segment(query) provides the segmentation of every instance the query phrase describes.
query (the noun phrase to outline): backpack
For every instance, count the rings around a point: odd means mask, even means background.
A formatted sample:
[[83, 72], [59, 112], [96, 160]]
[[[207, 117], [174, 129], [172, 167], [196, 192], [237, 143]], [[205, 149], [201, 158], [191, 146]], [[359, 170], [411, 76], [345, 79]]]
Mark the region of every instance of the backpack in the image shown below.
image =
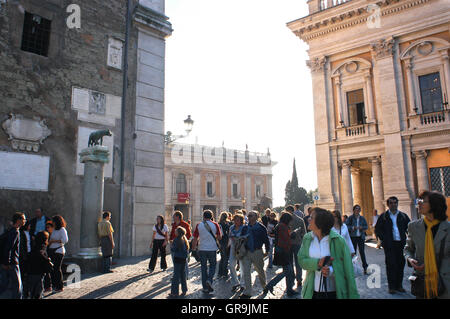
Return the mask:
[[234, 254], [236, 257], [236, 258], [240, 260], [244, 258], [247, 253], [247, 249], [246, 249], [245, 245], [247, 241], [247, 237], [238, 237], [237, 239], [236, 237], [234, 248]]

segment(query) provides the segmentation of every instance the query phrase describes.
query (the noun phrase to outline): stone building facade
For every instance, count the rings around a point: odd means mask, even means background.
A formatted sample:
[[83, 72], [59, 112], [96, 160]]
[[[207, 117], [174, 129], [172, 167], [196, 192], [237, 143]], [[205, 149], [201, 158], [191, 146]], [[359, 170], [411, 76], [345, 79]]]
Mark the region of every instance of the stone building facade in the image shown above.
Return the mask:
[[272, 167], [277, 163], [272, 161], [269, 151], [265, 154], [224, 148], [220, 147], [215, 148], [196, 144], [189, 144], [171, 143], [165, 149], [165, 216], [170, 221], [174, 210], [180, 210], [183, 214], [185, 220], [191, 220], [193, 227], [202, 220], [202, 212], [206, 209], [212, 209], [216, 221], [221, 211], [226, 211], [234, 212], [234, 210], [244, 208], [248, 211], [257, 209], [263, 197], [272, 199]]
[[[80, 246], [80, 215], [84, 164], [79, 163], [79, 151], [87, 146], [89, 133], [99, 129], [110, 129], [112, 137], [105, 136], [103, 144], [109, 147], [111, 162], [105, 166], [104, 209], [112, 211], [112, 224], [115, 229], [116, 251], [125, 256], [146, 254], [151, 235], [150, 225], [156, 215], [164, 206], [164, 82], [165, 38], [172, 33], [171, 25], [164, 13], [164, 0], [134, 0], [130, 33], [128, 64], [128, 85], [125, 118], [122, 119], [122, 87], [126, 8], [127, 1], [73, 0], [21, 0], [7, 1], [1, 6], [0, 19], [0, 149], [0, 162], [4, 163], [0, 173], [0, 214], [3, 227], [15, 211], [22, 211], [32, 218], [36, 208], [41, 207], [47, 216], [61, 214], [67, 221], [69, 234], [68, 255], [78, 254]], [[125, 121], [124, 168], [124, 210], [122, 226], [119, 221], [121, 144], [121, 120]]]
[[397, 196], [399, 200], [399, 209], [416, 219], [415, 197], [422, 190], [438, 190], [444, 193], [450, 204], [450, 112], [448, 102], [450, 91], [450, 68], [449, 59], [450, 37], [450, 2], [443, 0], [385, 0], [379, 1], [353, 0], [349, 1], [329, 0], [308, 0], [309, 15], [286, 24], [290, 30], [309, 45], [309, 66], [311, 71], [315, 117], [315, 130], [318, 184], [320, 199], [318, 204], [329, 209], [339, 209], [349, 216], [354, 204], [359, 204], [370, 223], [374, 207], [380, 213], [386, 210], [385, 200], [390, 196]]

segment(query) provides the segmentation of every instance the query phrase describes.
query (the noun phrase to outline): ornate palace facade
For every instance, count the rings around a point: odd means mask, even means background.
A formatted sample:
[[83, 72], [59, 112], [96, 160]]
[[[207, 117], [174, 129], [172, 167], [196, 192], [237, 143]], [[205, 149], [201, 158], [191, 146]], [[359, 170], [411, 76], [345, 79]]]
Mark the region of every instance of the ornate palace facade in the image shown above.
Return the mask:
[[309, 16], [287, 23], [290, 30], [309, 45], [309, 62], [313, 86], [318, 184], [320, 199], [318, 204], [329, 209], [341, 209], [346, 215], [351, 214], [353, 204], [360, 204], [364, 214], [370, 223], [373, 208], [380, 213], [386, 209], [385, 200], [390, 196], [397, 196], [399, 200], [399, 209], [416, 219], [415, 197], [422, 190], [437, 190], [450, 197], [450, 114], [448, 102], [450, 91], [450, 68], [449, 59], [450, 37], [450, 2], [445, 0], [397, 0], [367, 1], [309, 0]]
[[271, 160], [270, 153], [265, 154], [222, 148], [224, 147], [214, 148], [200, 145], [182, 144], [177, 143], [166, 146], [165, 153], [165, 201], [166, 217], [170, 220], [174, 210], [182, 210], [185, 220], [191, 220], [193, 227], [202, 220], [202, 213], [205, 208], [213, 210], [215, 221], [219, 216], [220, 212], [244, 208], [248, 210], [257, 209], [264, 196], [272, 199], [272, 168], [276, 163]]

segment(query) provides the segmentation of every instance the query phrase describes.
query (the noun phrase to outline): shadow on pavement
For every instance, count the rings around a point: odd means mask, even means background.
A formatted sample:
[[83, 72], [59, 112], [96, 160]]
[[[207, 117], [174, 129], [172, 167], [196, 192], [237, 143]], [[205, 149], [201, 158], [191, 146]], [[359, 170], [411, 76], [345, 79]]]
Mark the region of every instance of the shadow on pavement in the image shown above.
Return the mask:
[[137, 276], [136, 276], [120, 282], [110, 285], [101, 288], [93, 291], [85, 295], [80, 297], [79, 299], [96, 299], [105, 298], [105, 297], [123, 289], [130, 284], [134, 283], [149, 276], [151, 274], [142, 274]]

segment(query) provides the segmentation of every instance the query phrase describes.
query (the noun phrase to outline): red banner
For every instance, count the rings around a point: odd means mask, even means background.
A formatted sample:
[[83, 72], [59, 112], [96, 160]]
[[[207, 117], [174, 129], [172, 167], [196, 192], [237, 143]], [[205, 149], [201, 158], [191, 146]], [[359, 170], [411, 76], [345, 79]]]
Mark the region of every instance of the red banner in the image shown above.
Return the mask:
[[182, 202], [184, 203], [188, 200], [190, 199], [190, 193], [178, 193], [178, 202]]

